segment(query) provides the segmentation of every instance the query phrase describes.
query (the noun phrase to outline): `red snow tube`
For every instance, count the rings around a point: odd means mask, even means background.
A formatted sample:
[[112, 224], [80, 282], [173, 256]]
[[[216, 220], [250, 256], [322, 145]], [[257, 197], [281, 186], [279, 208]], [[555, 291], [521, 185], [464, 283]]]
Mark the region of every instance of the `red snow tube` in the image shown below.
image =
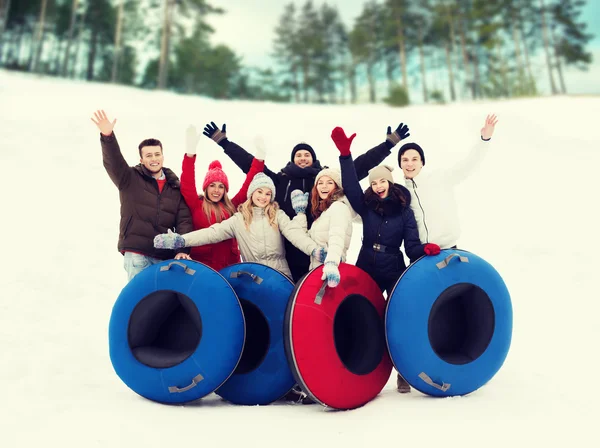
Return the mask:
[[322, 266], [315, 268], [299, 281], [288, 303], [284, 328], [286, 353], [293, 374], [297, 382], [312, 399], [326, 406], [338, 409], [351, 409], [362, 406], [379, 394], [391, 376], [392, 364], [387, 351], [384, 333], [384, 317], [386, 302], [379, 288], [369, 275], [355, 266], [343, 263], [339, 266], [341, 281], [336, 288], [323, 287]]

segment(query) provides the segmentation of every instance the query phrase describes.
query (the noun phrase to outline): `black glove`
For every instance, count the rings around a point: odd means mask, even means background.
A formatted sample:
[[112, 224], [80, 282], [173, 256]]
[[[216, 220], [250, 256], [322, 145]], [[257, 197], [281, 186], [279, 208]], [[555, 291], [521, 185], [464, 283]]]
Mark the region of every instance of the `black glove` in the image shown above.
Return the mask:
[[407, 138], [410, 135], [408, 126], [401, 122], [393, 133], [391, 132], [391, 128], [392, 127], [388, 126], [387, 131], [386, 144], [390, 149], [402, 140]]
[[203, 134], [213, 140], [218, 144], [224, 148], [228, 142], [226, 132], [226, 125], [225, 123], [220, 131], [218, 127], [214, 122], [212, 122], [204, 127]]

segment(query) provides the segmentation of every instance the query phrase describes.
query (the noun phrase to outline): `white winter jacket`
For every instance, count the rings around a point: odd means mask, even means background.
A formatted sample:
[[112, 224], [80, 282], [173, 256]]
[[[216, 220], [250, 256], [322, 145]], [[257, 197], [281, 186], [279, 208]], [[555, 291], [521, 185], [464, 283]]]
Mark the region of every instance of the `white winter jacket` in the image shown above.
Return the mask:
[[456, 245], [461, 232], [455, 196], [455, 187], [462, 181], [468, 177], [481, 162], [489, 151], [490, 141], [480, 141], [475, 145], [464, 159], [454, 166], [447, 169], [427, 173], [424, 167], [415, 179], [405, 179], [405, 185], [411, 193], [411, 207], [414, 213], [418, 228], [421, 243], [435, 243], [442, 249], [446, 249]]
[[[356, 214], [351, 207], [347, 198], [344, 196], [335, 202], [314, 221], [308, 233], [318, 247], [325, 247], [327, 251], [327, 255], [325, 262], [333, 261], [337, 264], [346, 260], [346, 254], [350, 244], [353, 229], [352, 225], [352, 221]], [[310, 264], [310, 270], [322, 264], [311, 255]]]
[[241, 255], [244, 262], [256, 262], [273, 268], [290, 277], [291, 273], [285, 257], [284, 237], [306, 254], [311, 255], [312, 251], [319, 246], [307, 234], [307, 222], [305, 214], [297, 214], [292, 221], [282, 210], [278, 210], [276, 217], [279, 230], [275, 229], [270, 225], [263, 209], [258, 207], [253, 207], [253, 219], [248, 229], [246, 228], [242, 214], [238, 212], [228, 219], [219, 223], [214, 224], [208, 228], [202, 229], [182, 235], [185, 240], [186, 247], [196, 246], [215, 243], [232, 238], [236, 238], [239, 246]]

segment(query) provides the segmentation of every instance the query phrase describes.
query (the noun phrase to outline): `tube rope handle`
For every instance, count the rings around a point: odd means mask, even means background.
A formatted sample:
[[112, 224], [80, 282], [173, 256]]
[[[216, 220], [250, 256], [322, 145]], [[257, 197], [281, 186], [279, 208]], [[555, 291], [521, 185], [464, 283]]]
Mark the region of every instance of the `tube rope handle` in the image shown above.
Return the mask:
[[192, 379], [192, 383], [187, 386], [180, 388], [176, 386], [169, 386], [168, 389], [170, 393], [180, 393], [185, 392], [191, 389], [196, 386], [199, 382], [203, 380], [204, 378], [200, 373], [193, 378]]
[[462, 262], [468, 263], [469, 262], [468, 258], [457, 253], [453, 253], [445, 258], [444, 260], [435, 265], [439, 268], [437, 269], [442, 269], [448, 266], [451, 259], [457, 257]]
[[252, 279], [255, 283], [260, 284], [262, 283], [263, 279], [255, 274], [245, 271], [232, 271], [230, 274], [230, 278], [237, 278], [246, 275], [252, 278]]
[[194, 275], [196, 271], [185, 264], [181, 262], [177, 261], [173, 261], [166, 266], [161, 266], [160, 271], [169, 271], [172, 265], [177, 265], [183, 268], [185, 273], [190, 275]]
[[315, 298], [314, 303], [320, 305], [325, 294], [327, 285], [327, 281], [326, 279], [323, 283], [323, 284], [319, 290]]
[[451, 384], [446, 383], [442, 382], [442, 386], [434, 382], [425, 372], [422, 372], [417, 376], [427, 384], [441, 391], [446, 392], [451, 386]]

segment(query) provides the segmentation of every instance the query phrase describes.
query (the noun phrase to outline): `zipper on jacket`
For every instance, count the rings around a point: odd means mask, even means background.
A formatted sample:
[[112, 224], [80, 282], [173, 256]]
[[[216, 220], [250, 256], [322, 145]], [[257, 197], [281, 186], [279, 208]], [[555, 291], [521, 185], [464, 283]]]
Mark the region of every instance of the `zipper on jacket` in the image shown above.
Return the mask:
[[419, 203], [419, 205], [422, 211], [423, 215], [423, 224], [425, 228], [426, 232], [426, 240], [428, 244], [429, 242], [428, 229], [426, 224], [425, 215], [424, 209], [421, 203], [420, 198], [416, 190], [417, 186], [413, 178], [411, 180], [413, 184], [413, 191], [414, 191]]
[[288, 182], [285, 193], [283, 203], [285, 203], [287, 199], [288, 193], [291, 183], [291, 178]]
[[263, 220], [262, 218], [263, 226], [263, 233], [264, 253], [264, 257], [265, 263], [268, 258], [266, 241], [267, 237], [266, 228], [265, 228], [267, 216], [263, 209]]
[[[376, 244], [379, 244], [380, 238], [381, 227], [385, 218], [383, 215], [380, 223], [379, 226], [377, 233]], [[373, 266], [376, 266], [376, 259], [377, 251], [372, 248], [373, 250]]]

